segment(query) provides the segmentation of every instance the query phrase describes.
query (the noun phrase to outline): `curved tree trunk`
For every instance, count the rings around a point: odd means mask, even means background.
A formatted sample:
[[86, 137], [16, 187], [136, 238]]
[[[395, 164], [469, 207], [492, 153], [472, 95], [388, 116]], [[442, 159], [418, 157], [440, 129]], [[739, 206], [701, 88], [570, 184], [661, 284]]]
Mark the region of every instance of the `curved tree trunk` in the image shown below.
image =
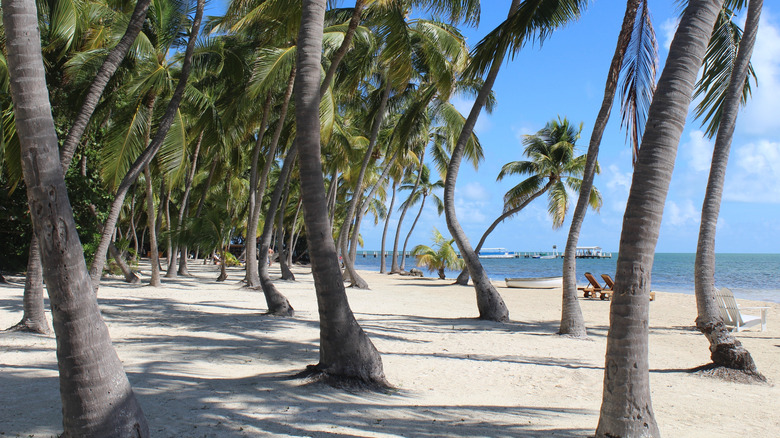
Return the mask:
[[109, 245], [109, 251], [112, 257], [116, 261], [117, 265], [121, 270], [124, 277], [124, 281], [127, 283], [134, 284], [140, 283], [140, 279], [132, 270], [129, 266], [124, 259], [122, 252], [121, 253], [112, 241]]
[[581, 229], [587, 211], [590, 193], [592, 188], [600, 145], [603, 133], [609, 120], [623, 60], [630, 40], [636, 19], [638, 7], [642, 0], [628, 0], [622, 25], [614, 55], [611, 62], [605, 87], [604, 97], [591, 135], [581, 187], [577, 203], [572, 215], [572, 220], [564, 252], [563, 273], [562, 311], [559, 329], [559, 334], [579, 338], [587, 337], [583, 315], [577, 297], [576, 270], [576, 249]]
[[20, 322], [8, 329], [10, 331], [19, 331], [46, 334], [50, 333], [50, 328], [47, 320], [45, 316], [44, 292], [40, 248], [37, 237], [33, 234], [29, 250], [27, 269], [25, 280], [25, 287], [23, 297], [23, 316]]
[[336, 197], [338, 185], [338, 171], [334, 170], [331, 175], [328, 193], [327, 196], [327, 207], [329, 214], [329, 219], [332, 229], [335, 216], [335, 207]]
[[[502, 298], [490, 281], [483, 267], [468, 240], [457, 219], [455, 208], [454, 194], [460, 163], [464, 154], [465, 147], [472, 133], [480, 113], [490, 94], [504, 58], [504, 53], [500, 53], [495, 59], [480, 90], [459, 136], [451, 156], [444, 187], [444, 203], [447, 226], [458, 247], [471, 276], [475, 288], [480, 319], [496, 321], [509, 321], [509, 312]], [[520, 7], [520, 0], [512, 0], [509, 12], [509, 17]]]
[[602, 405], [596, 436], [600, 438], [613, 437], [658, 437], [659, 433], [652, 406], [649, 382], [648, 343], [649, 296], [651, 271], [667, 193], [673, 170], [679, 141], [684, 127], [695, 83], [716, 18], [723, 4], [721, 0], [691, 0], [681, 20], [670, 49], [669, 54], [649, 111], [646, 127], [637, 160], [623, 222], [613, 297], [610, 309], [610, 328], [608, 332]]
[[394, 205], [396, 197], [397, 186], [397, 182], [394, 181], [392, 188], [392, 194], [390, 206], [389, 206], [382, 235], [380, 255], [380, 273], [386, 273], [385, 264], [385, 243], [391, 215]]
[[[404, 243], [402, 250], [402, 254], [405, 254], [408, 242], [411, 235], [422, 213], [427, 195], [428, 194], [424, 194], [422, 199], [420, 208], [406, 237]], [[401, 271], [405, 271], [405, 265], [406, 257], [402, 257], [400, 267]]]
[[135, 181], [143, 169], [148, 165], [159, 150], [175, 116], [184, 94], [192, 63], [192, 55], [201, 25], [205, 0], [197, 0], [197, 6], [182, 64], [179, 80], [163, 117], [159, 123], [158, 128], [153, 140], [133, 163], [117, 189], [115, 197], [106, 220], [104, 229], [92, 263], [90, 267], [90, 274], [94, 291], [98, 290], [101, 276], [106, 259], [106, 254], [110, 238], [113, 233], [128, 190]]
[[[259, 158], [262, 147], [262, 143], [271, 111], [272, 95], [269, 90], [264, 105], [262, 118], [253, 151], [250, 171], [250, 175], [248, 199], [248, 214], [245, 246], [246, 250], [246, 279], [248, 287], [256, 287], [260, 284], [259, 279], [257, 260], [257, 229], [262, 202], [263, 192], [258, 192], [258, 172]], [[266, 168], [270, 169], [270, 165], [273, 161], [276, 150], [269, 149], [269, 154], [265, 161], [263, 170], [264, 174]]]
[[[354, 264], [354, 260], [350, 256], [346, 247], [349, 240], [349, 229], [352, 224], [354, 216], [363, 194], [363, 184], [368, 166], [371, 160], [378, 136], [379, 131], [385, 116], [385, 110], [390, 94], [391, 89], [389, 81], [386, 81], [380, 102], [372, 127], [371, 135], [369, 141], [353, 192], [353, 196], [350, 202], [341, 231], [342, 253], [344, 264], [352, 283], [351, 287], [362, 289], [367, 289], [368, 285], [364, 279], [355, 271]], [[354, 234], [359, 233], [359, 229], [356, 225], [353, 229]]]
[[[265, 297], [268, 309], [267, 314], [282, 316], [293, 316], [294, 310], [284, 295], [275, 288], [268, 272], [268, 251], [271, 244], [273, 228], [273, 220], [280, 201], [284, 184], [278, 183], [273, 190], [267, 211], [259, 246], [259, 254], [258, 258], [259, 266], [259, 275], [261, 284]], [[292, 170], [297, 153], [297, 147], [295, 142], [292, 147], [288, 150], [278, 177], [280, 181], [285, 181]]]
[[288, 247], [287, 256], [287, 262], [288, 266], [292, 265], [293, 253], [296, 246], [297, 240], [297, 235], [296, 230], [299, 216], [302, 206], [302, 201], [300, 198], [297, 203], [296, 211], [291, 225], [291, 229], [290, 236], [288, 240], [287, 249]]
[[57, 356], [60, 378], [64, 437], [149, 437], [148, 425], [112, 344], [92, 290], [60, 164], [57, 138], [48, 97], [38, 26], [38, 16], [35, 2], [28, 0], [3, 1], [3, 19], [7, 40], [15, 44], [6, 44], [11, 93], [13, 97], [16, 126], [21, 146], [22, 165], [34, 231], [39, 240], [44, 277], [51, 302], [54, 329], [57, 339]]
[[[517, 207], [504, 212], [493, 222], [483, 234], [476, 247], [474, 252], [478, 255], [486, 239], [501, 222], [517, 213], [526, 207], [529, 203], [548, 191], [551, 186], [557, 181], [552, 178], [542, 190], [538, 191]], [[469, 277], [468, 272], [468, 268], [464, 267], [456, 280], [456, 284], [465, 285], [467, 284]]]
[[721, 317], [714, 292], [715, 252], [715, 236], [730, 148], [746, 77], [759, 23], [763, 0], [750, 0], [746, 22], [724, 102], [722, 115], [714, 147], [709, 179], [703, 204], [695, 267], [695, 290], [698, 314], [695, 325], [707, 338], [710, 344], [711, 359], [715, 365], [743, 371], [763, 380], [750, 354], [725, 326]]
[[[407, 202], [404, 207], [399, 218], [394, 242], [391, 269], [390, 273], [394, 274], [402, 272], [401, 268], [398, 261], [398, 243], [403, 220], [410, 206]], [[415, 193], [419, 186], [421, 179], [423, 168], [423, 160], [425, 153], [425, 148], [420, 155], [420, 166], [417, 178], [415, 184], [410, 193], [410, 198]], [[400, 258], [405, 259], [405, 253], [402, 253]]]
[[153, 192], [151, 173], [148, 164], [144, 169], [146, 189], [147, 217], [147, 226], [149, 230], [150, 257], [150, 286], [157, 287], [161, 286], [160, 278], [159, 255], [157, 241], [156, 223]]
[[167, 249], [167, 268], [165, 276], [167, 278], [174, 278], [178, 275], [176, 271], [178, 263], [178, 256], [177, 258], [178, 247], [173, 246], [173, 241], [170, 232], [174, 230], [171, 222], [170, 207], [170, 200], [172, 192], [172, 188], [168, 187], [167, 193], [164, 204], [166, 227], [168, 231], [166, 239]]
[[319, 89], [320, 75], [320, 62], [325, 9], [325, 0], [304, 0], [303, 4], [297, 56], [298, 70], [295, 93], [297, 130], [296, 142], [300, 150], [301, 191], [303, 196], [304, 214], [320, 318], [320, 362], [309, 369], [338, 381], [358, 381], [366, 384], [386, 386], [381, 357], [372, 343], [355, 319], [348, 303], [330, 227], [327, 213], [320, 154]]

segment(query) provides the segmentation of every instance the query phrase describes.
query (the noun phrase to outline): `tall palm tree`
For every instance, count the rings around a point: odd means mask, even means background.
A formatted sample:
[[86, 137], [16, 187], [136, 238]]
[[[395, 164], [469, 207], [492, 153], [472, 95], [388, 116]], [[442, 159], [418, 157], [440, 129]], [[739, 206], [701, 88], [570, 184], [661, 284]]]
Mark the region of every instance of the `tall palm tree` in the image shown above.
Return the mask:
[[448, 269], [453, 270], [462, 267], [463, 261], [459, 259], [457, 254], [453, 247], [454, 239], [445, 239], [435, 227], [433, 233], [434, 246], [418, 245], [413, 248], [412, 255], [416, 257], [418, 266], [423, 266], [431, 272], [437, 272], [440, 279], [446, 279], [445, 270]]
[[557, 28], [576, 18], [589, 2], [582, 0], [531, 0], [527, 1], [513, 0], [510, 6], [508, 17], [499, 27], [486, 36], [476, 49], [470, 71], [473, 76], [480, 75], [487, 71], [487, 75], [463, 127], [453, 150], [447, 171], [444, 194], [445, 211], [448, 228], [456, 242], [472, 277], [477, 297], [477, 305], [481, 319], [504, 321], [509, 320], [509, 312], [501, 297], [493, 286], [458, 221], [456, 216], [454, 195], [458, 172], [465, 148], [481, 111], [488, 99], [506, 53], [511, 50], [515, 53], [529, 41], [545, 39]]
[[[505, 164], [497, 176], [498, 182], [509, 175], [530, 175], [509, 190], [504, 197], [504, 211], [488, 228], [482, 236], [474, 250], [478, 253], [486, 239], [498, 224], [518, 213], [535, 199], [548, 193], [548, 210], [553, 220], [553, 228], [559, 228], [563, 223], [569, 206], [569, 190], [578, 191], [582, 183], [581, 179], [587, 159], [586, 155], [575, 157], [574, 153], [577, 140], [581, 137], [582, 123], [578, 128], [570, 124], [568, 118], [549, 121], [544, 128], [535, 134], [524, 136], [523, 143], [526, 147], [524, 153], [531, 161], [516, 161]], [[601, 207], [602, 201], [598, 191], [592, 187], [589, 205], [597, 210]], [[468, 271], [464, 269], [459, 276], [459, 283], [464, 285], [468, 278]]]
[[624, 76], [623, 97], [624, 122], [630, 132], [635, 157], [655, 83], [655, 75], [657, 68], [657, 46], [646, 0], [628, 0], [615, 51], [608, 72], [603, 99], [591, 134], [581, 189], [573, 214], [564, 252], [562, 306], [561, 320], [558, 334], [579, 338], [587, 337], [584, 320], [577, 298], [576, 269], [576, 248], [590, 198], [589, 193], [593, 185], [601, 140], [609, 118], [618, 86], [621, 71], [625, 72]]
[[763, 2], [762, 0], [750, 0], [744, 32], [742, 36], [724, 102], [713, 152], [712, 164], [703, 205], [695, 265], [695, 287], [698, 315], [696, 319], [696, 326], [707, 338], [710, 344], [711, 359], [716, 365], [742, 371], [763, 380], [748, 350], [733, 336], [723, 323], [714, 294], [715, 248], [716, 225], [719, 213], [730, 147], [745, 83], [749, 68], [749, 64], [758, 28]]
[[600, 438], [619, 436], [660, 436], [653, 412], [649, 386], [648, 331], [650, 276], [667, 193], [673, 170], [678, 144], [683, 130], [697, 75], [706, 51], [710, 35], [723, 2], [719, 0], [690, 0], [681, 20], [673, 41], [648, 114], [647, 125], [636, 164], [623, 222], [613, 297], [610, 309], [610, 328], [608, 334], [602, 402], [596, 436]]
[[3, 22], [8, 40], [16, 43], [7, 45], [11, 90], [14, 100], [15, 120], [22, 150], [22, 161], [33, 225], [40, 244], [43, 273], [52, 305], [54, 328], [57, 338], [57, 350], [63, 418], [64, 436], [149, 436], [148, 425], [110, 340], [108, 330], [101, 317], [95, 296], [92, 292], [81, 246], [60, 165], [57, 137], [48, 97], [35, 2], [27, 0], [11, 0], [3, 3]]
[[322, 48], [322, 39], [326, 0], [303, 0], [301, 22], [298, 39], [297, 72], [295, 88], [295, 110], [297, 129], [296, 143], [300, 151], [301, 190], [303, 197], [304, 215], [320, 316], [320, 362], [310, 369], [337, 380], [358, 380], [369, 384], [386, 385], [381, 358], [373, 344], [357, 322], [349, 307], [338, 261], [336, 248], [332, 238], [326, 203], [320, 155], [320, 64]]

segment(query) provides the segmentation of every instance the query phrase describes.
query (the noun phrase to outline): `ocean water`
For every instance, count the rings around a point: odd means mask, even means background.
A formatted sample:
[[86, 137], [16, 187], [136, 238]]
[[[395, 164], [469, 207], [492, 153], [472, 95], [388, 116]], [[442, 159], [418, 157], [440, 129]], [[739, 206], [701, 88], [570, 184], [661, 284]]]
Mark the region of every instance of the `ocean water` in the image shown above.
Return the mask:
[[[732, 290], [737, 298], [780, 303], [780, 254], [717, 254], [716, 259], [715, 287], [727, 287]], [[694, 294], [694, 268], [695, 254], [679, 253], [659, 253], [655, 256], [652, 274], [651, 286], [653, 290], [660, 291]], [[507, 277], [536, 277], [561, 275], [563, 263], [563, 259], [518, 259], [481, 259], [482, 263], [492, 280], [502, 281]], [[584, 272], [592, 272], [601, 283], [600, 274], [606, 273], [614, 278], [616, 269], [617, 253], [613, 253], [613, 259], [577, 259], [578, 283], [587, 284]], [[358, 255], [355, 266], [359, 269], [379, 270], [379, 259], [369, 255], [365, 257]], [[407, 257], [406, 266], [407, 270], [415, 266], [415, 258]], [[447, 271], [447, 278], [455, 278], [459, 272]], [[390, 257], [387, 257], [386, 266], [390, 267]], [[437, 276], [426, 272], [425, 276]]]

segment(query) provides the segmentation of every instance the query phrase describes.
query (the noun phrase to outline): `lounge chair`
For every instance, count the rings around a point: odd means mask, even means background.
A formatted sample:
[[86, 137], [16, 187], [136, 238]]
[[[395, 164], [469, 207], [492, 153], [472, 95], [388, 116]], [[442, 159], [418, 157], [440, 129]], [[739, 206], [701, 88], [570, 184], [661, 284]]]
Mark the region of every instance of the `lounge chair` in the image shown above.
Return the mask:
[[[746, 328], [761, 324], [760, 332], [766, 330], [766, 320], [768, 307], [739, 307], [732, 292], [727, 288], [721, 288], [720, 290], [716, 288], [715, 293], [721, 315], [726, 326], [731, 326], [739, 332]], [[750, 315], [743, 315], [740, 310], [748, 310], [748, 309], [760, 311], [760, 316]]]
[[[601, 295], [601, 299], [605, 299], [609, 300], [613, 292], [614, 286], [614, 282], [609, 274], [602, 274], [601, 277], [605, 282], [606, 286], [603, 291]], [[649, 294], [650, 296], [650, 301], [654, 301], [655, 297], [655, 292], [651, 290]]]
[[579, 287], [578, 290], [582, 290], [585, 298], [594, 297], [596, 293], [601, 293], [603, 289], [596, 279], [589, 271], [584, 274], [589, 281], [589, 285], [583, 287]]

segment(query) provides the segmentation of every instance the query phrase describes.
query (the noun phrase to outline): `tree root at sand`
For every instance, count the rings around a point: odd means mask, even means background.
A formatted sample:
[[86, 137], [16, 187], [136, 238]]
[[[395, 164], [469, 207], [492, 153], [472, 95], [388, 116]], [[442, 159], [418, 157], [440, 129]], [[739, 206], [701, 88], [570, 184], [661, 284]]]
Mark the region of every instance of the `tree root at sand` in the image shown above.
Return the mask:
[[702, 366], [691, 369], [690, 372], [703, 377], [716, 378], [723, 381], [748, 384], [763, 384], [767, 383], [767, 378], [758, 372], [735, 369], [710, 363]]

